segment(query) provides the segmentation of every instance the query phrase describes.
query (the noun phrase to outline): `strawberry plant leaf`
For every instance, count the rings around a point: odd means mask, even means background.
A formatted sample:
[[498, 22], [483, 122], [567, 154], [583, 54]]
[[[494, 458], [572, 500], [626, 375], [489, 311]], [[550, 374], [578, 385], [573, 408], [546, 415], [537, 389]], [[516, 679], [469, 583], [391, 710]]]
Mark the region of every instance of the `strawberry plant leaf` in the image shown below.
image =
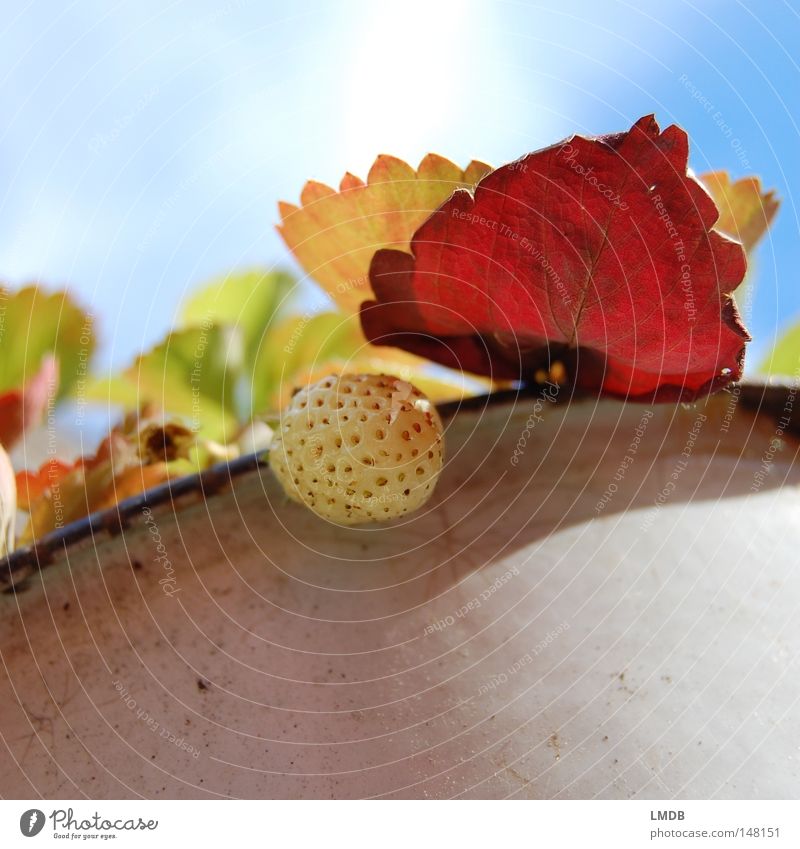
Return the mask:
[[791, 377], [796, 381], [800, 381], [800, 323], [796, 323], [783, 333], [771, 352], [759, 364], [758, 371], [765, 374], [787, 376]]
[[261, 349], [254, 368], [250, 391], [254, 414], [280, 410], [297, 387], [306, 386], [325, 376], [346, 372], [359, 373], [389, 373], [414, 382], [433, 400], [460, 398], [467, 392], [464, 385], [451, 380], [449, 373], [439, 376], [423, 374], [429, 364], [419, 358], [401, 351], [375, 347], [365, 341], [357, 316], [331, 312], [307, 316], [290, 316], [271, 327], [267, 343]]
[[208, 323], [236, 328], [242, 339], [244, 363], [253, 363], [268, 327], [290, 302], [297, 285], [296, 278], [285, 272], [255, 269], [247, 271], [232, 273], [212, 281], [202, 286], [183, 303], [181, 310], [181, 327], [201, 326]]
[[206, 439], [227, 442], [256, 415], [273, 412], [281, 407], [294, 387], [313, 375], [336, 373], [346, 366], [362, 370], [389, 371], [417, 380], [433, 398], [459, 398], [467, 392], [463, 382], [418, 375], [420, 369], [429, 369], [430, 364], [409, 354], [374, 347], [365, 341], [357, 314], [283, 315], [297, 281], [285, 272], [254, 271], [229, 275], [207, 285], [187, 300], [181, 311], [182, 326], [120, 374], [91, 382], [87, 396], [96, 401], [116, 403], [128, 410], [136, 410], [146, 403], [169, 415], [181, 416]]
[[348, 173], [342, 179], [339, 192], [319, 182], [309, 181], [302, 190], [300, 206], [282, 202], [278, 205], [282, 220], [277, 229], [288, 247], [308, 275], [319, 283], [340, 308], [347, 312], [356, 312], [364, 299], [371, 297], [368, 276], [370, 260], [377, 249], [390, 247], [407, 250], [412, 235], [431, 213], [458, 188], [471, 188], [492, 169], [484, 163], [473, 161], [464, 169], [436, 154], [428, 154], [416, 170], [400, 159], [384, 155], [378, 157], [369, 172], [366, 182]]
[[761, 183], [758, 177], [750, 176], [733, 182], [725, 171], [705, 173], [698, 178], [708, 190], [716, 203], [720, 213], [715, 229], [740, 241], [749, 254], [767, 231], [781, 204], [774, 190], [762, 191]]
[[37, 286], [29, 286], [12, 293], [0, 287], [0, 392], [18, 389], [38, 373], [46, 357], [52, 355], [58, 360], [60, 374], [58, 396], [62, 397], [70, 392], [78, 381], [84, 377], [95, 345], [92, 317], [79, 307], [66, 291], [48, 293]]
[[242, 340], [238, 328], [219, 325], [202, 325], [173, 332], [151, 350], [139, 356], [134, 363], [119, 376], [97, 380], [88, 389], [88, 396], [96, 401], [121, 404], [128, 409], [136, 409], [146, 403], [168, 414], [182, 416], [192, 424], [192, 428], [207, 438], [224, 440], [230, 437], [239, 426], [236, 384], [242, 370]]
[[[188, 438], [188, 433], [177, 424], [147, 425], [139, 431], [138, 417], [131, 416], [104, 439], [94, 455], [81, 457], [68, 463], [51, 456], [38, 470], [19, 472], [16, 477], [19, 506], [29, 514], [28, 522], [19, 539], [19, 544], [30, 544], [63, 524], [77, 520], [95, 511], [106, 509], [125, 499], [166, 481], [171, 477], [187, 473], [192, 468], [185, 459], [177, 459], [163, 449], [178, 436]], [[158, 450], [151, 450], [154, 442], [158, 444]]]
[[688, 138], [676, 125], [661, 132], [654, 118], [648, 115], [626, 132], [597, 138], [574, 137], [491, 172], [471, 191], [459, 190], [423, 223], [412, 239], [410, 252], [383, 249], [374, 254], [368, 276], [377, 301], [362, 304], [361, 317], [367, 339], [377, 344], [391, 344], [451, 367], [496, 377], [529, 380], [558, 361], [578, 387], [637, 400], [689, 400], [727, 385], [741, 375], [747, 335], [731, 295], [746, 273], [743, 247], [712, 229], [720, 214], [710, 196], [687, 172]]

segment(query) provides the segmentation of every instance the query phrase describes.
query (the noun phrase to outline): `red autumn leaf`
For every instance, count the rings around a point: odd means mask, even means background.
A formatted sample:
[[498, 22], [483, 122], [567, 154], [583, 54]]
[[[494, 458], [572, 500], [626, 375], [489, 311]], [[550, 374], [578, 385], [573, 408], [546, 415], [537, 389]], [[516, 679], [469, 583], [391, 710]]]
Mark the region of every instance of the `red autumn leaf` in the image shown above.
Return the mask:
[[28, 510], [42, 497], [55, 487], [75, 469], [82, 467], [82, 462], [78, 461], [73, 464], [51, 457], [42, 464], [37, 471], [24, 470], [16, 474], [16, 481], [19, 507], [24, 510]]
[[366, 337], [374, 343], [395, 345], [449, 366], [499, 378], [532, 380], [539, 371], [559, 362], [577, 387], [639, 400], [690, 400], [740, 378], [747, 335], [730, 294], [746, 274], [746, 258], [741, 246], [712, 229], [719, 215], [713, 200], [696, 180], [687, 175], [688, 140], [684, 131], [673, 125], [661, 133], [653, 116], [641, 118], [628, 132], [596, 138], [575, 137], [493, 171], [479, 182], [474, 193], [459, 189], [415, 232], [410, 251], [380, 250], [373, 256], [369, 278], [377, 300], [363, 304], [361, 315]]

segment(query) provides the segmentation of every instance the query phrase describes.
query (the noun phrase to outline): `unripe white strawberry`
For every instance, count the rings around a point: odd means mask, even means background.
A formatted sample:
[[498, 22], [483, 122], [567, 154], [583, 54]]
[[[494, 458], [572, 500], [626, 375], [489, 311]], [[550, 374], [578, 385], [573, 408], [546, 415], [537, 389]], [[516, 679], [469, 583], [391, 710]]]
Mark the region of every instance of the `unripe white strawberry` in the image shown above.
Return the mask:
[[348, 374], [328, 377], [297, 392], [284, 411], [270, 449], [270, 466], [288, 495], [330, 521], [340, 524], [386, 521], [411, 512], [424, 504], [432, 494], [443, 464], [443, 436], [441, 420], [433, 405], [421, 391], [406, 381], [388, 375]]

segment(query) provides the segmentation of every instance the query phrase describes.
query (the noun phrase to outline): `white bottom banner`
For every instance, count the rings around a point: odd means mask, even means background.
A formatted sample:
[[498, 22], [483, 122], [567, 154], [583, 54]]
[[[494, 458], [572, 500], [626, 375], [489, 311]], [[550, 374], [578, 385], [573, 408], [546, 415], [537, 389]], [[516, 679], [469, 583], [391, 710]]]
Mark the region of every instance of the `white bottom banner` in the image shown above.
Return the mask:
[[114, 845], [153, 847], [227, 842], [229, 846], [284, 845], [347, 847], [406, 847], [411, 844], [475, 847], [501, 844], [522, 839], [526, 845], [581, 847], [628, 847], [689, 845], [791, 847], [800, 846], [800, 805], [796, 802], [693, 801], [672, 803], [639, 801], [464, 801], [452, 802], [414, 801], [216, 801], [53, 801], [0, 801], [0, 846], [32, 846], [31, 841], [114, 841]]

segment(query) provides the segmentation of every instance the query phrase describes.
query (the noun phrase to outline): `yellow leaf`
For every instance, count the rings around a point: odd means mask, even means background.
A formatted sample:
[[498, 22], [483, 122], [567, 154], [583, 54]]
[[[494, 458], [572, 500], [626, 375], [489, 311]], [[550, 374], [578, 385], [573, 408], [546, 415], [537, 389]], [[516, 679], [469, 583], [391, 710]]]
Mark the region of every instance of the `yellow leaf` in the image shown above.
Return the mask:
[[759, 372], [775, 376], [791, 377], [795, 381], [800, 380], [800, 323], [795, 323], [783, 333], [769, 355], [764, 358], [758, 368]]
[[282, 220], [278, 230], [287, 245], [309, 276], [318, 282], [342, 309], [350, 313], [356, 313], [362, 301], [371, 297], [368, 276], [369, 265], [374, 253], [381, 248], [408, 250], [411, 237], [424, 220], [458, 188], [470, 189], [492, 169], [484, 163], [473, 160], [464, 171], [448, 160], [434, 154], [427, 154], [416, 171], [402, 160], [384, 155], [378, 157], [369, 172], [366, 183], [349, 173], [342, 179], [339, 192], [321, 183], [309, 181], [301, 192], [301, 206], [280, 202], [279, 207]]
[[748, 253], [752, 250], [767, 230], [781, 203], [775, 195], [775, 190], [763, 191], [758, 177], [745, 177], [733, 183], [726, 171], [706, 173], [699, 178], [713, 198], [720, 212], [720, 217], [714, 228], [740, 241]]
[[93, 315], [84, 312], [67, 291], [48, 292], [39, 286], [28, 286], [11, 293], [0, 283], [0, 392], [17, 389], [32, 379], [48, 358], [58, 361], [60, 374], [57, 387], [59, 399], [74, 389], [79, 389], [87, 374], [89, 362], [95, 345]]

